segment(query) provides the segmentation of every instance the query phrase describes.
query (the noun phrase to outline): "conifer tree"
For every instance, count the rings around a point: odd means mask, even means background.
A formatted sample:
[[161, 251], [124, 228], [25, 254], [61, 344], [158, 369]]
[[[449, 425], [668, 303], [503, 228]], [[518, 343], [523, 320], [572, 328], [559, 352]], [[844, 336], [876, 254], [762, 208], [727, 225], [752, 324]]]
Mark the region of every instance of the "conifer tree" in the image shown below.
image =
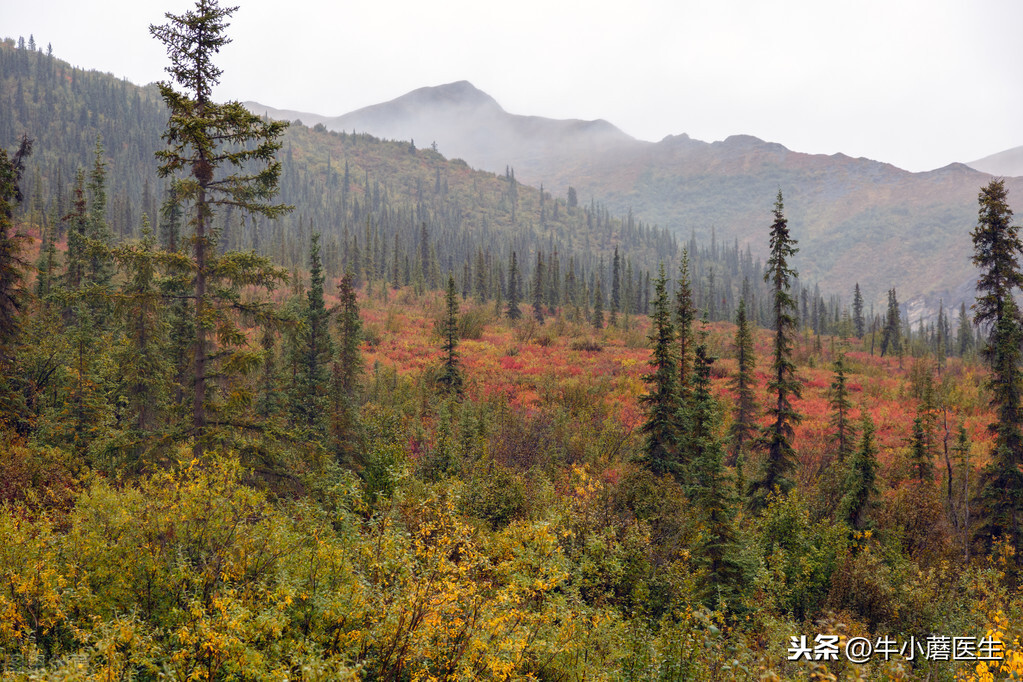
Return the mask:
[[169, 260], [183, 259], [179, 254], [167, 254], [158, 250], [147, 217], [143, 214], [142, 239], [119, 246], [113, 252], [114, 259], [129, 276], [121, 286], [116, 309], [124, 321], [124, 342], [115, 352], [114, 356], [119, 368], [118, 377], [123, 395], [128, 408], [126, 417], [119, 420], [126, 423], [126, 454], [136, 457], [149, 447], [167, 401], [170, 378], [170, 364], [166, 352], [168, 323], [164, 314], [163, 295], [157, 280], [159, 270], [169, 268]]
[[957, 352], [960, 357], [964, 357], [972, 351], [974, 346], [974, 335], [969, 316], [966, 307], [965, 302], [961, 302], [959, 314], [956, 342]]
[[696, 318], [696, 307], [693, 298], [692, 286], [689, 267], [689, 257], [688, 248], [683, 248], [679, 277], [677, 284], [676, 298], [675, 322], [678, 332], [678, 360], [680, 403], [684, 404], [688, 403], [693, 366], [694, 338], [693, 327]]
[[263, 361], [259, 376], [255, 408], [256, 415], [262, 423], [269, 426], [275, 423], [283, 407], [283, 401], [281, 396], [279, 371], [277, 361], [276, 336], [274, 329], [267, 324], [263, 329], [260, 340], [260, 344], [263, 355]]
[[641, 399], [646, 411], [646, 419], [642, 427], [644, 437], [643, 450], [640, 460], [654, 475], [661, 476], [670, 474], [680, 478], [684, 475], [681, 459], [678, 426], [680, 406], [678, 399], [677, 366], [675, 355], [675, 332], [671, 317], [665, 272], [662, 264], [654, 288], [655, 294], [651, 319], [650, 343], [652, 351], [649, 363], [651, 372], [643, 377], [649, 390]]
[[798, 275], [789, 265], [789, 260], [798, 252], [784, 216], [782, 194], [779, 189], [774, 209], [774, 222], [771, 227], [770, 252], [763, 279], [771, 285], [773, 296], [772, 308], [775, 327], [771, 376], [768, 386], [775, 399], [768, 410], [771, 422], [763, 429], [758, 443], [767, 454], [760, 477], [751, 482], [750, 496], [753, 507], [758, 510], [766, 507], [768, 495], [777, 488], [786, 495], [793, 485], [790, 475], [796, 463], [792, 443], [795, 425], [801, 420], [792, 405], [792, 399], [800, 397], [801, 385], [795, 375], [795, 366], [792, 360], [792, 345], [796, 330], [795, 310], [796, 304], [790, 292], [791, 280]]
[[925, 418], [919, 413], [914, 419], [911, 439], [910, 464], [914, 475], [918, 482], [923, 483], [933, 479], [933, 465], [929, 439], [926, 433]]
[[730, 439], [729, 466], [735, 466], [740, 456], [748, 447], [756, 435], [756, 415], [755, 378], [753, 372], [755, 365], [753, 338], [751, 324], [747, 316], [745, 299], [740, 299], [736, 320], [737, 329], [734, 343], [737, 361], [737, 372], [730, 383], [735, 394], [732, 423], [729, 432]]
[[333, 354], [332, 343], [328, 332], [329, 324], [329, 315], [324, 302], [324, 276], [320, 257], [319, 234], [314, 232], [311, 237], [309, 262], [310, 272], [310, 287], [307, 293], [306, 304], [301, 310], [298, 353], [299, 357], [297, 374], [291, 404], [292, 417], [307, 436], [322, 440], [326, 433], [326, 417], [328, 402], [329, 363]]
[[67, 225], [67, 245], [65, 257], [65, 267], [62, 282], [63, 288], [76, 293], [86, 282], [87, 274], [87, 233], [88, 225], [87, 202], [85, 194], [85, 178], [84, 171], [79, 169], [72, 192], [73, 196], [71, 212], [61, 218]]
[[881, 357], [890, 351], [896, 354], [901, 360], [903, 348], [901, 316], [896, 291], [893, 287], [888, 292], [888, 306], [885, 319], [881, 344]]
[[831, 438], [836, 448], [835, 452], [839, 462], [843, 462], [852, 453], [855, 440], [855, 431], [849, 413], [852, 405], [849, 399], [848, 389], [846, 385], [846, 374], [845, 357], [843, 353], [833, 364], [834, 377], [830, 387], [829, 402], [832, 412], [829, 421], [832, 431]]
[[226, 309], [243, 307], [258, 317], [268, 314], [266, 306], [250, 303], [242, 306], [237, 287], [249, 285], [271, 287], [285, 278], [284, 272], [254, 254], [216, 253], [212, 223], [216, 207], [230, 206], [273, 219], [291, 208], [271, 201], [277, 192], [281, 166], [275, 158], [286, 123], [264, 120], [246, 110], [240, 102], [216, 103], [211, 98], [222, 72], [214, 63], [213, 56], [231, 40], [225, 35], [227, 20], [236, 8], [220, 8], [216, 0], [197, 0], [195, 10], [181, 15], [165, 14], [170, 23], [150, 26], [150, 33], [166, 46], [172, 65], [166, 68], [174, 81], [157, 84], [170, 116], [164, 136], [169, 148], [157, 152], [160, 177], [174, 177], [178, 201], [191, 206], [192, 288], [195, 328], [192, 369], [192, 425], [194, 455], [200, 455], [209, 424], [213, 370], [209, 364], [213, 353], [235, 367], [247, 364], [238, 349], [246, 341]]
[[701, 340], [694, 352], [693, 396], [690, 421], [692, 432], [690, 438], [692, 459], [689, 466], [688, 487], [691, 498], [701, 512], [704, 528], [699, 545], [699, 556], [706, 572], [705, 590], [708, 603], [717, 607], [730, 598], [741, 577], [741, 569], [737, 561], [737, 544], [733, 520], [734, 514], [733, 487], [729, 482], [724, 468], [722, 446], [717, 436], [718, 408], [710, 390], [710, 367], [715, 359], [708, 355], [705, 341]]
[[0, 146], [0, 422], [13, 417], [21, 411], [22, 399], [12, 382], [15, 375], [11, 365], [20, 328], [20, 313], [23, 306], [24, 295], [23, 272], [27, 264], [21, 254], [26, 237], [14, 232], [13, 212], [23, 198], [20, 185], [25, 159], [31, 154], [32, 142], [27, 136], [23, 136], [17, 151], [9, 157], [7, 151]]
[[863, 409], [862, 415], [860, 445], [849, 462], [849, 471], [846, 478], [845, 493], [840, 503], [838, 514], [852, 529], [861, 530], [868, 526], [868, 515], [877, 494], [876, 480], [878, 467], [876, 447], [874, 443], [875, 427], [866, 409]]
[[[87, 234], [89, 239], [88, 282], [105, 290], [110, 288], [114, 273], [114, 265], [110, 258], [110, 251], [113, 241], [113, 233], [107, 219], [106, 165], [101, 138], [97, 137], [94, 153], [94, 164], [89, 176], [88, 190], [89, 196], [89, 212]], [[92, 304], [102, 320], [104, 308], [93, 299]]]
[[0, 368], [8, 369], [2, 365], [11, 358], [11, 349], [19, 327], [19, 314], [23, 301], [23, 271], [27, 265], [21, 254], [26, 237], [13, 233], [14, 227], [13, 217], [15, 208], [23, 199], [20, 183], [24, 170], [25, 159], [31, 154], [32, 142], [27, 136], [23, 136], [17, 151], [10, 157], [5, 149], [0, 148]]
[[542, 253], [538, 251], [532, 286], [532, 303], [533, 315], [536, 320], [542, 324], [544, 321], [544, 312], [543, 305], [544, 297], [545, 265]]
[[995, 438], [992, 461], [983, 473], [981, 497], [984, 519], [983, 533], [989, 541], [1003, 535], [1017, 550], [1017, 563], [1022, 563], [1023, 521], [1023, 374], [1020, 367], [1023, 326], [1014, 296], [1023, 285], [1023, 273], [1019, 264], [1023, 249], [1018, 226], [1012, 224], [1013, 213], [1009, 208], [1003, 180], [995, 179], [980, 191], [978, 224], [971, 234], [975, 250], [972, 262], [981, 269], [977, 284], [974, 323], [988, 331], [984, 355], [991, 372], [988, 384], [996, 420], [988, 426]]
[[853, 321], [855, 336], [862, 339], [865, 333], [864, 307], [864, 303], [858, 282], [854, 286], [853, 305]]
[[462, 376], [459, 366], [457, 350], [458, 340], [458, 322], [459, 306], [457, 296], [457, 292], [453, 275], [449, 274], [446, 298], [446, 309], [443, 329], [444, 341], [442, 348], [445, 354], [444, 363], [438, 381], [444, 391], [450, 394], [461, 395], [462, 389]]
[[360, 349], [362, 325], [354, 285], [354, 279], [351, 273], [345, 273], [339, 285], [339, 298], [338, 323], [340, 343], [336, 360], [333, 365], [331, 388], [331, 404], [330, 437], [334, 456], [340, 463], [351, 466], [357, 463], [362, 441], [358, 415], [360, 376], [364, 367]]

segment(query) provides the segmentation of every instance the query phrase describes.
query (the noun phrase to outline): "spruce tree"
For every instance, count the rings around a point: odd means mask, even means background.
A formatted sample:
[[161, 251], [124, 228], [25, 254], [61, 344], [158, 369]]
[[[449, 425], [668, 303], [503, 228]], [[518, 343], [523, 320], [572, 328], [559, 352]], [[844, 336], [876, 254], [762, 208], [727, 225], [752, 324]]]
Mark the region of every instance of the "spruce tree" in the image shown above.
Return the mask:
[[13, 383], [16, 375], [12, 366], [14, 351], [21, 326], [20, 316], [24, 300], [24, 286], [23, 273], [27, 264], [21, 254], [27, 237], [14, 232], [14, 210], [23, 198], [20, 185], [25, 159], [31, 154], [32, 142], [27, 136], [23, 136], [17, 151], [9, 157], [6, 149], [0, 147], [0, 422], [16, 417], [22, 410], [21, 394]]
[[62, 222], [66, 223], [67, 239], [64, 274], [61, 283], [63, 288], [72, 292], [76, 292], [87, 283], [87, 236], [88, 224], [87, 201], [85, 194], [85, 178], [84, 171], [79, 168], [72, 192], [73, 196], [71, 212], [62, 217]]
[[656, 281], [649, 340], [651, 344], [650, 373], [643, 377], [649, 391], [640, 399], [645, 407], [646, 419], [641, 430], [644, 437], [642, 454], [640, 460], [647, 469], [657, 476], [671, 474], [681, 479], [684, 473], [681, 458], [678, 423], [680, 407], [678, 400], [677, 365], [675, 354], [675, 332], [671, 317], [665, 272], [662, 264]]
[[688, 403], [693, 366], [694, 341], [693, 326], [696, 319], [696, 307], [693, 298], [692, 286], [689, 267], [689, 251], [684, 247], [680, 266], [679, 279], [677, 283], [676, 296], [675, 322], [678, 332], [678, 364], [680, 401], [684, 404]]
[[326, 418], [328, 403], [329, 362], [333, 355], [332, 342], [329, 335], [329, 313], [326, 308], [324, 298], [324, 276], [320, 257], [319, 234], [314, 232], [311, 237], [309, 261], [310, 273], [310, 286], [306, 296], [306, 303], [301, 310], [298, 338], [298, 370], [290, 403], [292, 418], [307, 437], [322, 440], [326, 434]]
[[914, 476], [920, 484], [933, 479], [933, 465], [929, 439], [926, 432], [925, 419], [920, 413], [914, 419], [910, 444], [910, 465]]
[[1018, 226], [1012, 224], [1013, 213], [1008, 207], [1004, 182], [996, 178], [980, 191], [978, 224], [971, 234], [975, 250], [972, 262], [982, 270], [977, 282], [974, 323], [988, 332], [983, 354], [991, 372], [988, 384], [991, 404], [997, 419], [988, 426], [995, 438], [991, 464], [983, 472], [981, 498], [984, 520], [983, 534], [990, 541], [1001, 535], [1017, 549], [1017, 563], [1023, 561], [1021, 525], [1023, 521], [1023, 390], [1023, 375], [1020, 368], [1023, 326], [1014, 296], [1023, 283], [1020, 259], [1023, 249]]
[[453, 275], [449, 274], [446, 297], [445, 315], [443, 328], [444, 340], [442, 348], [445, 354], [443, 366], [437, 381], [447, 394], [461, 395], [463, 382], [458, 360], [457, 348], [458, 342], [458, 321], [459, 307], [455, 283]]
[[521, 318], [521, 311], [520, 307], [522, 295], [521, 286], [522, 288], [521, 277], [517, 262], [517, 253], [513, 250], [509, 267], [508, 290], [507, 317], [512, 320], [517, 320]]
[[854, 285], [853, 306], [853, 321], [855, 336], [862, 339], [865, 333], [864, 307], [864, 303], [858, 282]]
[[[101, 137], [97, 137], [94, 153], [94, 161], [93, 168], [89, 174], [88, 192], [89, 196], [89, 213], [87, 235], [89, 239], [88, 282], [105, 290], [111, 286], [114, 274], [114, 265], [110, 258], [110, 249], [113, 243], [113, 234], [107, 218], [106, 165]], [[91, 303], [101, 320], [105, 314], [104, 306], [99, 305], [95, 300]]]
[[798, 275], [789, 265], [789, 260], [798, 252], [784, 216], [782, 194], [779, 189], [774, 209], [774, 221], [771, 228], [770, 252], [763, 279], [771, 285], [773, 298], [774, 337], [771, 376], [768, 387], [774, 397], [768, 411], [770, 422], [761, 433], [758, 444], [767, 453], [761, 475], [751, 482], [750, 497], [753, 509], [766, 508], [768, 496], [776, 489], [786, 495], [794, 484], [790, 476], [796, 462], [792, 443], [795, 426], [801, 418], [792, 405], [792, 399], [800, 397], [801, 385], [795, 375], [795, 366], [792, 360], [792, 345], [796, 330], [795, 310], [796, 303], [790, 292], [791, 280]]
[[831, 437], [839, 462], [843, 462], [852, 453], [855, 440], [855, 430], [851, 421], [849, 413], [852, 405], [849, 399], [848, 389], [846, 383], [846, 374], [845, 358], [843, 353], [834, 363], [833, 367], [834, 377], [830, 387], [829, 402], [832, 412], [829, 421], [832, 430]]
[[167, 254], [157, 249], [156, 241], [149, 226], [148, 217], [143, 214], [142, 239], [118, 246], [113, 252], [114, 259], [128, 276], [121, 286], [116, 310], [123, 321], [124, 341], [115, 351], [121, 393], [127, 409], [118, 421], [122, 423], [126, 436], [124, 454], [136, 459], [155, 442], [154, 432], [160, 424], [164, 424], [163, 411], [168, 402], [171, 379], [170, 359], [166, 353], [168, 325], [163, 296], [158, 280], [158, 272], [169, 267], [180, 254]]
[[699, 560], [707, 574], [704, 588], [707, 604], [719, 607], [728, 601], [740, 581], [741, 569], [737, 560], [737, 541], [733, 522], [734, 514], [733, 486], [729, 481], [723, 463], [723, 450], [717, 434], [719, 417], [716, 402], [711, 393], [710, 368], [715, 359], [708, 355], [705, 341], [701, 340], [694, 352], [693, 392], [689, 423], [692, 431], [689, 439], [692, 457], [686, 482], [690, 497], [700, 511], [704, 527], [699, 545]]
[[212, 222], [217, 207], [230, 206], [273, 219], [291, 208], [271, 201], [277, 192], [281, 166], [275, 158], [286, 123], [265, 120], [251, 113], [240, 102], [214, 103], [211, 94], [222, 73], [212, 58], [230, 39], [225, 35], [227, 20], [236, 8], [220, 8], [216, 0], [197, 0], [195, 10], [181, 15], [165, 14], [170, 23], [150, 26], [150, 33], [166, 46], [172, 65], [166, 68], [173, 81], [157, 84], [170, 115], [164, 136], [169, 148], [157, 152], [160, 177], [173, 177], [178, 200], [191, 208], [192, 288], [195, 337], [193, 346], [192, 417], [193, 453], [200, 456], [208, 427], [214, 371], [209, 362], [214, 355], [228, 364], [245, 364], [237, 349], [245, 344], [245, 338], [226, 310], [230, 308], [246, 308], [251, 315], [267, 316], [267, 306], [251, 303], [242, 304], [237, 293], [240, 286], [271, 287], [286, 277], [283, 271], [253, 254], [216, 254]]
[[902, 326], [900, 310], [897, 298], [896, 290], [893, 288], [888, 291], [888, 306], [886, 314], [881, 344], [881, 357], [890, 351], [897, 355], [901, 359], [903, 351]]
[[14, 209], [24, 199], [19, 185], [24, 171], [25, 159], [31, 154], [32, 141], [24, 135], [17, 151], [9, 157], [6, 149], [0, 148], [0, 369], [7, 370], [5, 364], [11, 357], [13, 344], [19, 328], [19, 315], [23, 302], [23, 273], [27, 265], [21, 254], [27, 237], [14, 233]]
[[339, 283], [339, 307], [337, 315], [340, 341], [336, 360], [333, 365], [331, 388], [331, 403], [330, 436], [331, 448], [335, 457], [341, 464], [351, 466], [356, 465], [362, 441], [358, 415], [360, 377], [363, 369], [363, 361], [360, 349], [362, 326], [352, 273], [346, 273]]
[[544, 297], [545, 265], [542, 253], [538, 251], [532, 286], [532, 303], [533, 315], [536, 320], [542, 324], [544, 321], [544, 310], [543, 305]]
[[729, 430], [730, 444], [728, 465], [733, 466], [737, 464], [740, 456], [754, 439], [757, 431], [756, 418], [757, 407], [756, 403], [754, 370], [755, 362], [752, 326], [747, 316], [745, 299], [740, 299], [736, 320], [736, 333], [734, 342], [737, 361], [737, 372], [731, 381], [731, 386], [734, 392], [733, 420]]
[[865, 408], [862, 413], [860, 445], [849, 462], [849, 471], [846, 478], [845, 493], [839, 505], [838, 516], [854, 530], [861, 530], [867, 528], [869, 524], [868, 514], [878, 493], [876, 483], [878, 467], [876, 447], [874, 443], [875, 426]]
[[974, 335], [969, 316], [966, 307], [965, 302], [961, 302], [959, 314], [956, 341], [956, 347], [957, 353], [960, 357], [964, 357], [972, 351], [974, 347]]

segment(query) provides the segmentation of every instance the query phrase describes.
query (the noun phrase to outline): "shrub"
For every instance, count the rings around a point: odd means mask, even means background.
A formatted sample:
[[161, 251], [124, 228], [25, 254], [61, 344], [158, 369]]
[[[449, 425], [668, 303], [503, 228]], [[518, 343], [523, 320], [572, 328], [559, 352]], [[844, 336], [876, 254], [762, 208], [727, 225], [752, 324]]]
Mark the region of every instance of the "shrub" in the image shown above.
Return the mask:
[[574, 351], [599, 352], [603, 350], [603, 347], [597, 340], [590, 338], [588, 339], [572, 341], [569, 348]]
[[463, 507], [465, 512], [487, 523], [493, 529], [500, 529], [508, 525], [512, 520], [525, 518], [527, 507], [526, 489], [521, 477], [492, 460], [475, 468], [463, 498]]

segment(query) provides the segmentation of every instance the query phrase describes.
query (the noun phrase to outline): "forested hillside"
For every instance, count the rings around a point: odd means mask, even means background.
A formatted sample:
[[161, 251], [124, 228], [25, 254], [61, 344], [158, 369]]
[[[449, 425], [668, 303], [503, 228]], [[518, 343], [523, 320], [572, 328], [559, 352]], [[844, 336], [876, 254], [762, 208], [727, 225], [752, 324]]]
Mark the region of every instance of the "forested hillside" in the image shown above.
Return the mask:
[[[453, 272], [460, 290], [491, 301], [506, 291], [512, 251], [524, 282], [531, 287], [540, 261], [544, 302], [553, 305], [570, 298], [581, 307], [592, 307], [598, 284], [605, 299], [620, 286], [619, 310], [647, 311], [651, 274], [662, 260], [672, 270], [677, 269], [681, 252], [677, 237], [632, 215], [614, 216], [595, 198], [582, 198], [573, 188], [561, 197], [516, 182], [512, 168], [502, 175], [473, 170], [464, 163], [405, 142], [379, 140], [368, 135], [329, 132], [320, 125], [310, 129], [296, 122], [284, 136], [280, 199], [296, 209], [276, 220], [245, 218], [236, 210], [217, 216], [218, 242], [222, 250], [253, 250], [292, 270], [306, 268], [310, 234], [320, 233], [325, 273], [334, 279], [350, 268], [357, 280], [437, 289], [448, 271]], [[20, 49], [10, 40], [0, 44], [0, 108], [4, 113], [0, 141], [9, 148], [25, 133], [35, 140], [35, 151], [27, 162], [20, 215], [42, 235], [48, 225], [59, 242], [65, 237], [63, 218], [72, 210], [74, 178], [79, 169], [91, 169], [99, 158], [105, 165], [106, 216], [115, 239], [139, 236], [144, 213], [159, 237], [168, 185], [158, 177], [152, 151], [160, 148], [167, 112], [154, 87], [141, 88], [101, 73], [75, 68], [51, 55]], [[768, 319], [760, 265], [749, 243], [719, 243], [712, 234], [708, 241], [687, 240], [698, 305], [708, 308], [711, 320], [731, 319], [745, 290], [752, 315], [764, 324]], [[852, 291], [822, 290], [811, 281], [806, 315], [819, 315], [826, 328], [832, 330], [851, 303]], [[620, 271], [615, 272], [615, 249], [619, 251]]]
[[[990, 182], [969, 207], [979, 293], [976, 309], [911, 326], [892, 286], [886, 310], [873, 310], [857, 286], [842, 298], [798, 281], [792, 259], [801, 247], [781, 191], [763, 201], [763, 262], [737, 242], [684, 243], [632, 216], [613, 217], [597, 201], [550, 194], [413, 145], [272, 122], [210, 96], [214, 70], [180, 70], [167, 82], [144, 90], [7, 41], [0, 48], [0, 564], [0, 677], [15, 680], [158, 679], [203, 680], [992, 680], [1023, 676], [1021, 413], [1020, 242], [1003, 183]], [[173, 58], [207, 64], [232, 10], [199, 0], [193, 14], [151, 29]]]

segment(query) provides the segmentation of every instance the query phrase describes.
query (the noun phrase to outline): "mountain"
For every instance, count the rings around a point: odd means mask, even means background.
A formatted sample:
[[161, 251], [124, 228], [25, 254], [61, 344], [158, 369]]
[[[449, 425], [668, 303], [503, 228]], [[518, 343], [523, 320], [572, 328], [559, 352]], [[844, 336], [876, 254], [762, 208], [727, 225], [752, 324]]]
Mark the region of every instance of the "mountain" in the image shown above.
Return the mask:
[[422, 147], [435, 145], [447, 158], [461, 158], [474, 167], [497, 172], [513, 167], [520, 182], [529, 177], [529, 184], [540, 185], [553, 168], [573, 165], [578, 159], [605, 152], [650, 145], [634, 139], [606, 121], [562, 120], [508, 113], [491, 97], [465, 80], [434, 87], [424, 87], [387, 102], [370, 106], [337, 117], [326, 117], [309, 113], [275, 110], [254, 102], [244, 103], [252, 112], [289, 120], [300, 119], [306, 126], [321, 123], [330, 130], [368, 133], [380, 138], [413, 141]]
[[[744, 134], [709, 143], [678, 134], [654, 143], [635, 140], [605, 121], [561, 121], [506, 113], [494, 99], [466, 82], [418, 89], [397, 99], [332, 118], [297, 115], [305, 122], [315, 120], [334, 130], [358, 130], [388, 138], [434, 142], [442, 152], [465, 159], [472, 166], [499, 172], [511, 165], [519, 181], [544, 187], [559, 195], [573, 186], [581, 200], [597, 196], [617, 213], [632, 213], [684, 237], [694, 234], [702, 241], [748, 244], [755, 255], [765, 256], [771, 208], [778, 189], [783, 191], [788, 219], [801, 251], [795, 262], [804, 278], [820, 281], [822, 288], [848, 296], [857, 281], [868, 300], [882, 305], [888, 288], [897, 287], [901, 301], [912, 301], [916, 310], [936, 312], [939, 298], [952, 305], [970, 298], [975, 277], [969, 233], [976, 222], [978, 190], [991, 180], [986, 171], [1009, 167], [952, 165], [924, 173], [912, 173], [882, 162], [840, 155], [808, 155]], [[1010, 201], [1023, 210], [1023, 177], [1007, 180]], [[1023, 156], [1022, 148], [994, 156], [1006, 164]]]
[[1000, 152], [966, 164], [970, 167], [983, 172], [1006, 177], [1016, 177], [1023, 176], [1023, 145]]
[[[479, 298], [495, 297], [499, 284], [504, 286], [512, 252], [517, 254], [519, 272], [527, 283], [537, 268], [546, 273], [552, 300], [569, 280], [578, 283], [579, 297], [589, 297], [598, 281], [609, 282], [617, 253], [636, 302], [663, 259], [671, 267], [679, 250], [677, 238], [632, 216], [617, 217], [597, 201], [584, 205], [519, 182], [509, 176], [471, 169], [464, 161], [448, 159], [434, 150], [360, 134], [337, 133], [318, 126], [291, 125], [282, 139], [279, 201], [296, 209], [277, 220], [247, 217], [229, 209], [217, 213], [214, 226], [220, 248], [258, 251], [295, 272], [306, 268], [310, 234], [320, 232], [325, 272], [334, 279], [350, 268], [365, 281], [440, 287], [451, 271], [464, 292], [483, 291]], [[0, 148], [14, 149], [23, 133], [36, 140], [33, 152], [27, 161], [22, 187], [25, 197], [17, 217], [29, 232], [38, 235], [46, 225], [63, 237], [79, 170], [94, 168], [97, 152], [105, 167], [106, 218], [117, 238], [139, 236], [144, 213], [157, 237], [162, 235], [161, 207], [169, 183], [157, 175], [156, 151], [166, 148], [167, 111], [155, 86], [140, 87], [100, 72], [76, 68], [54, 56], [15, 47], [13, 41], [0, 41]], [[742, 281], [741, 267], [754, 277], [754, 262], [735, 257], [731, 272], [717, 265], [718, 284]], [[728, 298], [734, 303], [735, 285], [729, 288]]]

